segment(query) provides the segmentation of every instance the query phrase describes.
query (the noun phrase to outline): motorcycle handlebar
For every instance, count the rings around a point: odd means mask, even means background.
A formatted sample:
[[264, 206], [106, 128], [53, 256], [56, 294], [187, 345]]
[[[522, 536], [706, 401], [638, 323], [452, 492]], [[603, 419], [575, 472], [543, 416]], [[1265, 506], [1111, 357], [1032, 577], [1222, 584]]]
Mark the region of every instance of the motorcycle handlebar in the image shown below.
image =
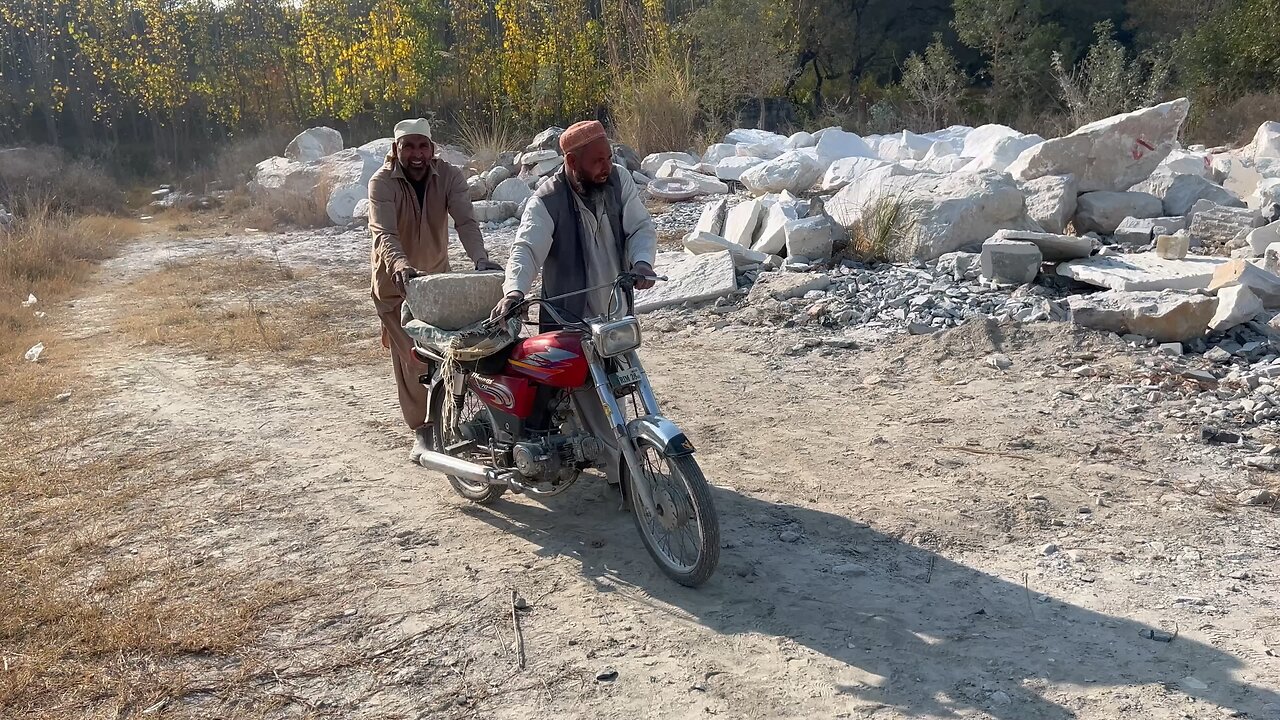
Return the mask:
[[492, 332], [496, 330], [512, 316], [517, 312], [535, 302], [545, 302], [609, 287], [616, 288], [620, 286], [628, 290], [634, 289], [635, 283], [642, 280], [647, 280], [655, 282], [665, 282], [670, 280], [667, 276], [657, 275], [642, 275], [633, 272], [623, 271], [612, 285], [601, 286], [550, 298], [526, 298], [512, 307], [511, 311], [499, 318], [486, 320], [481, 323], [480, 329], [485, 332]]

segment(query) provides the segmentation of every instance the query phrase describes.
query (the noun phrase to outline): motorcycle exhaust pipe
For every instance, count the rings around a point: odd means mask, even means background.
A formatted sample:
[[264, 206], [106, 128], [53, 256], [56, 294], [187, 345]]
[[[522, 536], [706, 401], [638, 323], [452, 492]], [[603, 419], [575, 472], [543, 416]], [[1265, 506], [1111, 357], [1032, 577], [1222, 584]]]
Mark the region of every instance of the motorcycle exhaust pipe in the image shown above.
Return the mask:
[[420, 456], [419, 463], [422, 467], [462, 479], [469, 482], [478, 484], [505, 485], [505, 481], [498, 477], [496, 472], [484, 466], [441, 453], [433, 451], [427, 451]]

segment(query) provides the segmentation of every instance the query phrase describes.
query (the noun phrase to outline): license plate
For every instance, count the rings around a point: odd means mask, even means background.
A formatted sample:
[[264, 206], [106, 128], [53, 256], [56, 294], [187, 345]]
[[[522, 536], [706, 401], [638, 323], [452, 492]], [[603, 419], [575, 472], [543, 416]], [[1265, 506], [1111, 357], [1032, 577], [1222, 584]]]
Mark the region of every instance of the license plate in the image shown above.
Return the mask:
[[641, 378], [641, 368], [629, 368], [613, 375], [612, 382], [614, 388], [620, 388], [635, 384], [639, 382]]

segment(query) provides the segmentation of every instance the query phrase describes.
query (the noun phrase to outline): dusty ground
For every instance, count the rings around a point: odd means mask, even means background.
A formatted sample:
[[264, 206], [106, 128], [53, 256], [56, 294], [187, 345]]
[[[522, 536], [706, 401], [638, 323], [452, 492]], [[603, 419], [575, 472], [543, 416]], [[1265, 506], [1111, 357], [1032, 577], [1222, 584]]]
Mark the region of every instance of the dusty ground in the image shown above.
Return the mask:
[[[1238, 486], [1274, 480], [1226, 470], [1183, 436], [1195, 430], [1081, 397], [1089, 382], [1064, 373], [1085, 352], [1123, 373], [1134, 361], [1112, 338], [1074, 333], [1068, 326], [968, 327], [942, 339], [908, 338], [876, 348], [792, 357], [783, 352], [796, 341], [753, 330], [697, 328], [649, 335], [644, 356], [666, 412], [688, 431], [715, 491], [724, 542], [719, 573], [698, 591], [675, 586], [653, 567], [630, 521], [603, 483], [587, 482], [544, 502], [510, 494], [490, 509], [469, 506], [438, 476], [410, 465], [386, 359], [347, 347], [306, 355], [157, 341], [138, 332], [157, 300], [126, 290], [166, 267], [256, 255], [303, 272], [255, 299], [323, 297], [356, 348], [373, 347], [377, 327], [362, 285], [368, 264], [362, 234], [150, 238], [107, 266], [83, 299], [57, 308], [70, 347], [84, 351], [84, 369], [109, 389], [91, 413], [109, 428], [94, 442], [138, 453], [179, 445], [188, 461], [230, 469], [159, 490], [147, 512], [182, 515], [180, 556], [309, 589], [274, 616], [248, 649], [190, 676], [146, 717], [526, 718], [543, 715], [580, 718], [994, 718], [1005, 720], [1136, 718], [1280, 718], [1280, 520], [1272, 509], [1223, 502]], [[532, 606], [518, 618], [527, 664], [518, 668], [510, 602], [513, 589]], [[23, 717], [99, 715], [94, 705], [51, 711], [52, 704]], [[1004, 372], [983, 362], [996, 350], [1014, 360]], [[273, 329], [292, 327], [276, 313]], [[142, 716], [134, 704], [118, 716]]]

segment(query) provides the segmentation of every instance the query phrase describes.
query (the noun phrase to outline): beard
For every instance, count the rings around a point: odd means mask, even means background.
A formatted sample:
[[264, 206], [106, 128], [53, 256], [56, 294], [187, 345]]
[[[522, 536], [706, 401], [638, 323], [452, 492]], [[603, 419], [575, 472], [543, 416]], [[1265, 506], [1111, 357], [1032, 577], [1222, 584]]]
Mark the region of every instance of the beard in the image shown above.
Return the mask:
[[608, 176], [602, 181], [597, 181], [579, 174], [577, 179], [582, 191], [583, 195], [590, 195], [598, 193], [604, 190], [608, 183]]

